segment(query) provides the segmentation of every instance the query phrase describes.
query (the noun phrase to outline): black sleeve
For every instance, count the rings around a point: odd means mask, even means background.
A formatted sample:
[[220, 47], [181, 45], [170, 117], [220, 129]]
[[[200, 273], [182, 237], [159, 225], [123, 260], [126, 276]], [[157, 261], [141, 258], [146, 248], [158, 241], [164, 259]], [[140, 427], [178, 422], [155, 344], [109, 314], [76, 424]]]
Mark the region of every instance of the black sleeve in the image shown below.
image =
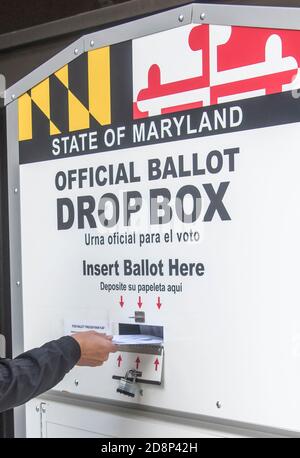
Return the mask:
[[50, 342], [40, 348], [34, 349], [23, 354], [13, 360], [6, 359], [0, 360], [0, 412], [4, 411], [22, 404], [35, 397], [52, 388], [61, 381], [66, 374], [74, 367], [81, 357], [80, 347], [76, 340], [69, 336], [65, 336], [58, 340]]

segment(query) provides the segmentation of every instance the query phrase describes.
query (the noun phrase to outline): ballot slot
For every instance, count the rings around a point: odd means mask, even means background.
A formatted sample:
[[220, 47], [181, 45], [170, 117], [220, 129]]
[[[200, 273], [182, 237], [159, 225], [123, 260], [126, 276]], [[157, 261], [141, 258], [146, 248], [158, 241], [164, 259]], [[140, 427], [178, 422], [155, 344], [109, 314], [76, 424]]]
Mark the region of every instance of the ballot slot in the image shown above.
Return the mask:
[[164, 327], [160, 325], [155, 325], [119, 323], [118, 326], [118, 334], [114, 336], [113, 342], [124, 352], [140, 353], [158, 355], [162, 354], [164, 339]]
[[118, 323], [118, 335], [114, 335], [114, 341], [118, 348], [115, 361], [113, 379], [121, 382], [116, 392], [133, 397], [140, 392], [137, 386], [140, 383], [158, 385], [162, 385], [162, 373], [164, 353], [164, 327], [152, 325], [136, 324]]
[[151, 325], [143, 324], [135, 323], [137, 324], [127, 323], [119, 323], [119, 335], [139, 335], [154, 336], [162, 339], [163, 342], [164, 332], [164, 327], [162, 326]]

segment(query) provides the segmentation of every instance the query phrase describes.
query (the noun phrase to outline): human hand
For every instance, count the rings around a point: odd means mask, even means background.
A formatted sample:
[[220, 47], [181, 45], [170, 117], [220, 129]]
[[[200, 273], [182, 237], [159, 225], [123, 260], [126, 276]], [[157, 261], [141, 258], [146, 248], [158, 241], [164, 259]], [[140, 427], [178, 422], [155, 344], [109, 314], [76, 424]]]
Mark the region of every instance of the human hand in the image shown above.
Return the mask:
[[117, 351], [117, 347], [112, 342], [112, 337], [107, 335], [98, 333], [94, 331], [85, 332], [79, 333], [72, 335], [79, 345], [81, 350], [81, 357], [77, 365], [82, 366], [95, 367], [100, 366], [106, 361], [107, 361], [110, 353], [114, 353]]

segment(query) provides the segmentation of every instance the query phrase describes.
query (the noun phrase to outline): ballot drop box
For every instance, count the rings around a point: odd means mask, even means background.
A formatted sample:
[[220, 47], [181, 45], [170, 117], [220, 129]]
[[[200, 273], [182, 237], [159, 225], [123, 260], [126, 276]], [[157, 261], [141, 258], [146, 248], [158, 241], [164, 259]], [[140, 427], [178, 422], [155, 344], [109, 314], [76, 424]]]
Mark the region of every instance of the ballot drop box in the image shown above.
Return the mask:
[[281, 434], [300, 435], [300, 203], [300, 9], [286, 8], [190, 4], [85, 35], [6, 91], [12, 304], [15, 334], [26, 350], [74, 332], [93, 330], [113, 335], [119, 350], [100, 368], [75, 367], [52, 391], [27, 405], [26, 422], [27, 436], [113, 437], [204, 435], [207, 425], [219, 425], [218, 435], [226, 435], [231, 428]]

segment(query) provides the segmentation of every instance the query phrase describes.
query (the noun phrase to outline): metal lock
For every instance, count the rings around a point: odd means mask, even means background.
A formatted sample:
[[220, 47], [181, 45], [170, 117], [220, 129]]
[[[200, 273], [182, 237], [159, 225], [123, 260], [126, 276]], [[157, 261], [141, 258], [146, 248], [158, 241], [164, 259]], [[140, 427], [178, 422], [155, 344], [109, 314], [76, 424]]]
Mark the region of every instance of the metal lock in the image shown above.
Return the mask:
[[140, 392], [139, 386], [137, 384], [136, 380], [137, 378], [142, 376], [142, 372], [133, 369], [126, 372], [125, 378], [121, 378], [120, 381], [118, 389], [117, 387], [117, 392], [124, 395], [134, 398], [138, 392]]

